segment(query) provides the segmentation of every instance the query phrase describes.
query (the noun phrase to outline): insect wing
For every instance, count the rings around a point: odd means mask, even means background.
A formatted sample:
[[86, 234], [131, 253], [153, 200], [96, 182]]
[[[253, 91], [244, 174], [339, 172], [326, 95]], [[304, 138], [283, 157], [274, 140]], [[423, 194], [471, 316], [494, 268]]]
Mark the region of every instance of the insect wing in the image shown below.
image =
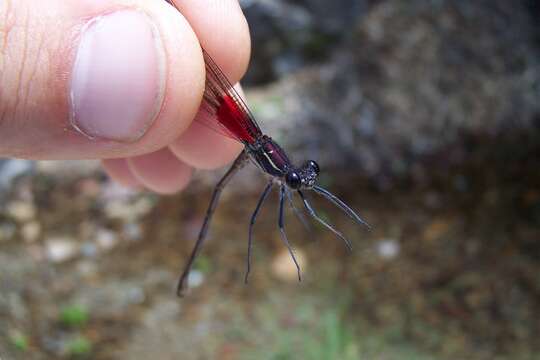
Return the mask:
[[[221, 69], [204, 49], [202, 49], [206, 71], [206, 80], [203, 100], [201, 104], [201, 109], [196, 118], [197, 122], [221, 134], [239, 141], [243, 143], [253, 143], [262, 133], [252, 114], [242, 98], [234, 88]], [[176, 6], [172, 0], [164, 0], [179, 11], [181, 10]]]
[[[204, 58], [206, 70], [206, 81], [203, 102], [200, 108], [212, 116], [202, 116], [198, 117], [198, 121], [202, 121], [204, 125], [215, 128], [218, 125], [217, 131], [234, 138], [244, 143], [253, 143], [262, 133], [253, 116], [246, 104], [219, 67], [205, 50], [203, 49]], [[215, 120], [216, 124], [212, 124], [212, 120]]]

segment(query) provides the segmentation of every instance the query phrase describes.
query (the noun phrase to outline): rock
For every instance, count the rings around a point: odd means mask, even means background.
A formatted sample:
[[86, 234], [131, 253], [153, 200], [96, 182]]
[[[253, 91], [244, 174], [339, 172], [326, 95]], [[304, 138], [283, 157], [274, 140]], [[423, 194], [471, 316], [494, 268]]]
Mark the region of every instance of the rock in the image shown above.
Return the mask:
[[17, 201], [19, 200], [10, 202], [7, 206], [6, 213], [10, 216], [15, 220], [19, 222], [24, 222], [29, 221], [35, 218], [36, 214], [36, 208], [34, 204], [28, 201]]
[[395, 239], [380, 239], [376, 244], [376, 251], [379, 256], [384, 259], [389, 260], [394, 258], [399, 255], [400, 250], [400, 246], [399, 242]]
[[93, 242], [89, 241], [85, 241], [81, 246], [80, 249], [81, 255], [85, 257], [92, 258], [98, 255], [98, 249], [97, 245]]
[[63, 160], [61, 161], [37, 161], [36, 163], [37, 171], [50, 177], [64, 181], [67, 179], [72, 179], [78, 177], [91, 175], [100, 169], [100, 162], [96, 160]]
[[77, 255], [78, 250], [75, 242], [73, 239], [66, 237], [59, 237], [45, 240], [45, 248], [47, 259], [55, 263], [59, 263], [64, 262], [71, 259]]
[[85, 277], [86, 278], [90, 278], [95, 277], [98, 273], [98, 269], [97, 264], [93, 261], [84, 260], [77, 263], [77, 270], [81, 276]]
[[133, 222], [139, 219], [150, 212], [154, 206], [154, 202], [148, 196], [144, 196], [139, 198], [132, 201], [127, 199], [122, 199], [107, 201], [105, 204], [105, 211], [106, 215], [110, 218], [116, 219], [120, 219], [127, 222]]
[[[384, 1], [370, 8], [353, 29], [353, 36], [335, 51], [330, 61], [301, 71], [267, 88], [248, 93], [248, 98], [260, 123], [298, 161], [313, 158], [319, 161], [322, 169], [341, 169], [351, 176], [356, 175], [369, 178], [384, 186], [390, 179], [411, 178], [418, 182], [428, 181], [438, 168], [442, 173], [452, 166], [465, 164], [476, 156], [521, 156], [525, 159], [540, 136], [540, 64], [533, 19], [524, 3], [499, 0], [475, 2]], [[256, 110], [269, 102], [280, 110], [266, 113]]]
[[4, 190], [9, 188], [14, 180], [18, 177], [29, 173], [33, 170], [34, 166], [33, 161], [24, 160], [18, 159], [0, 159], [0, 194]]
[[439, 219], [434, 221], [427, 225], [423, 232], [423, 236], [426, 241], [431, 242], [438, 240], [444, 236], [451, 228], [452, 224], [448, 219]]
[[26, 242], [33, 242], [37, 240], [41, 234], [41, 224], [37, 221], [32, 221], [23, 225], [21, 229], [21, 234], [23, 238]]
[[188, 276], [188, 287], [190, 288], [194, 288], [198, 287], [202, 285], [205, 279], [205, 278], [204, 274], [200, 271], [195, 269], [192, 270], [191, 270]]
[[118, 183], [111, 180], [106, 182], [102, 187], [101, 200], [105, 202], [115, 200], [128, 200], [130, 199], [139, 193], [137, 190], [123, 186]]
[[[297, 269], [288, 251], [285, 249], [277, 254], [273, 260], [271, 265], [272, 271], [276, 277], [283, 281], [289, 282], [293, 282], [298, 281], [298, 276]], [[295, 249], [295, 256], [300, 266], [302, 272], [305, 272], [307, 267], [307, 259], [303, 251], [299, 249]]]
[[107, 229], [99, 229], [96, 234], [95, 240], [99, 248], [106, 251], [109, 250], [113, 248], [117, 245], [119, 241], [118, 237], [115, 232], [112, 231]]
[[138, 223], [133, 222], [129, 222], [129, 223], [124, 224], [122, 231], [123, 236], [128, 240], [133, 241], [138, 241], [138, 240], [142, 239], [143, 235], [142, 226]]
[[347, 0], [335, 1], [317, 0], [301, 1], [279, 0], [241, 0], [241, 5], [250, 26], [252, 42], [257, 45], [252, 47], [252, 64], [243, 80], [249, 84], [268, 82], [297, 70], [307, 64], [329, 57], [338, 46], [343, 39], [351, 35], [351, 29], [361, 16], [366, 13], [367, 5], [367, 0]]

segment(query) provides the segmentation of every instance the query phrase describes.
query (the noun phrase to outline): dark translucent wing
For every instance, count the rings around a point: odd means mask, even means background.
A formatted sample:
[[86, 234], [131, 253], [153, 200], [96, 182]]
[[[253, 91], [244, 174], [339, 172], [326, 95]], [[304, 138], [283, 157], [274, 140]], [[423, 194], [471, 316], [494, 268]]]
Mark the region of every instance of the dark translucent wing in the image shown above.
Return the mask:
[[212, 109], [206, 107], [206, 102], [202, 101], [199, 111], [196, 116], [193, 124], [199, 125], [211, 130], [223, 136], [228, 137], [234, 140], [242, 142], [241, 140], [226, 128], [216, 119], [216, 115], [214, 114]]
[[[253, 143], [262, 133], [248, 107], [234, 88], [223, 72], [206, 51], [202, 49], [205, 63], [206, 73], [206, 81], [203, 99], [200, 110], [196, 118], [197, 122], [219, 133], [237, 140], [243, 143]], [[172, 0], [164, 0], [168, 3], [179, 10]]]
[[[222, 129], [224, 128], [226, 134], [242, 142], [253, 143], [262, 133], [249, 109], [222, 71], [206, 51], [202, 48], [206, 70], [206, 81], [203, 102], [200, 108], [213, 116]], [[201, 117], [207, 126], [213, 126], [207, 117]]]

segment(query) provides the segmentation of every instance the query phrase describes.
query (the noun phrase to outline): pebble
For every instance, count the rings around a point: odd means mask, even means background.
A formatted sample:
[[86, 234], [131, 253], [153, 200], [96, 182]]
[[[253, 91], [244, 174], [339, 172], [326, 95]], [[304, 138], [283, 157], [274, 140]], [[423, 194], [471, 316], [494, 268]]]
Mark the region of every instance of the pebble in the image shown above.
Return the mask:
[[6, 213], [15, 220], [19, 222], [24, 222], [29, 221], [34, 219], [36, 215], [36, 208], [34, 204], [30, 202], [26, 201], [12, 201], [7, 206]]
[[109, 250], [115, 247], [118, 243], [119, 242], [116, 233], [110, 230], [106, 229], [99, 229], [96, 234], [96, 242], [98, 247], [102, 250]]
[[118, 219], [123, 220], [127, 222], [133, 222], [139, 219], [150, 212], [154, 206], [154, 202], [150, 198], [146, 197], [142, 197], [134, 201], [130, 201], [127, 199], [122, 199], [107, 201], [105, 208], [105, 212], [108, 217], [112, 219]]
[[81, 253], [84, 257], [91, 258], [92, 258], [98, 255], [98, 249], [95, 243], [90, 241], [87, 241], [82, 244], [80, 248]]
[[109, 181], [102, 185], [101, 197], [103, 201], [107, 202], [107, 201], [123, 199], [129, 199], [138, 193], [138, 191], [134, 189], [123, 186], [118, 183], [114, 181]]
[[200, 271], [196, 270], [191, 270], [188, 276], [188, 286], [191, 288], [195, 288], [201, 286], [203, 283], [205, 278], [204, 274]]
[[56, 263], [60, 263], [68, 260], [73, 258], [77, 253], [77, 248], [75, 243], [72, 239], [65, 237], [56, 238], [50, 239], [45, 242], [47, 259], [51, 261]]
[[[271, 268], [275, 276], [281, 280], [289, 282], [293, 282], [298, 281], [297, 269], [287, 249], [285, 249], [276, 255], [272, 262]], [[299, 249], [295, 249], [295, 256], [300, 266], [301, 271], [305, 271], [307, 266], [307, 259], [303, 251]]]
[[65, 179], [83, 175], [84, 176], [90, 175], [100, 169], [100, 162], [96, 160], [80, 160], [46, 161], [42, 160], [36, 162], [36, 166], [39, 173], [45, 174], [51, 177]]
[[129, 221], [133, 218], [133, 213], [130, 206], [129, 202], [120, 200], [115, 200], [113, 201], [109, 201], [106, 203], [104, 208], [106, 216], [111, 219], [119, 219]]
[[136, 241], [141, 240], [143, 236], [143, 232], [140, 223], [130, 222], [125, 224], [124, 225], [122, 231], [124, 237], [128, 240], [132, 241]]
[[430, 242], [438, 240], [450, 230], [452, 224], [448, 221], [444, 219], [440, 219], [432, 222], [423, 230], [423, 235], [426, 240]]
[[35, 221], [31, 221], [23, 225], [21, 229], [21, 234], [23, 239], [27, 242], [34, 242], [38, 239], [41, 234], [41, 225], [39, 222]]
[[33, 167], [33, 161], [14, 159], [8, 160], [0, 160], [0, 189], [8, 188], [17, 177], [30, 173]]
[[381, 258], [386, 259], [393, 259], [399, 254], [400, 250], [400, 245], [398, 241], [394, 239], [382, 239], [377, 242], [376, 249], [377, 253]]
[[146, 296], [144, 290], [140, 287], [133, 287], [129, 289], [128, 289], [126, 293], [127, 299], [130, 303], [135, 304], [141, 304], [146, 300]]
[[94, 261], [90, 261], [85, 260], [80, 262], [77, 265], [77, 270], [83, 277], [90, 278], [95, 276], [98, 274], [98, 270], [97, 266]]

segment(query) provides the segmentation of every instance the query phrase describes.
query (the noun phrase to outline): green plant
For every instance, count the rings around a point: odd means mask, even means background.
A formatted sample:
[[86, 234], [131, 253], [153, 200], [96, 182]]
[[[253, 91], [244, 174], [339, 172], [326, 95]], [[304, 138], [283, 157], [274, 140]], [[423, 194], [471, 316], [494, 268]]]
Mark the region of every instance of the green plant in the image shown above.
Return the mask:
[[91, 342], [87, 338], [83, 336], [79, 336], [67, 342], [66, 347], [66, 351], [68, 355], [78, 357], [87, 355], [91, 352], [92, 348]]
[[203, 256], [199, 256], [195, 261], [194, 266], [194, 268], [204, 274], [208, 274], [212, 269], [212, 266], [210, 261], [207, 257]]
[[88, 310], [84, 306], [78, 305], [70, 305], [61, 309], [60, 314], [60, 321], [65, 325], [71, 327], [82, 327], [86, 325], [88, 321], [89, 317]]
[[12, 346], [16, 348], [18, 350], [23, 352], [28, 350], [29, 346], [29, 342], [27, 336], [22, 333], [18, 331], [15, 331], [9, 336], [9, 340]]
[[355, 360], [359, 359], [359, 347], [357, 343], [352, 329], [344, 323], [337, 311], [329, 311], [323, 315], [318, 329], [316, 329], [314, 334], [305, 333], [300, 338], [300, 345], [305, 353], [305, 358], [312, 360], [334, 359], [351, 360]]

